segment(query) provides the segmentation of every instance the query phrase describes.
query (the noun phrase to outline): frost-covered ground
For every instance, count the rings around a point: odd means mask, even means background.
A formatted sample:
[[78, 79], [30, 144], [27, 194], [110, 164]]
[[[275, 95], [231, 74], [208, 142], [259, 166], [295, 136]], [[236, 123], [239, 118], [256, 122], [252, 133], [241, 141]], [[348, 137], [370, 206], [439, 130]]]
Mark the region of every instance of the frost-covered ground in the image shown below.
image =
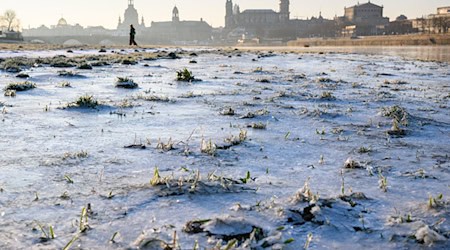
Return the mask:
[[[0, 95], [0, 249], [60, 249], [66, 246], [76, 249], [157, 249], [166, 247], [177, 249], [300, 249], [306, 246], [312, 249], [375, 249], [424, 248], [448, 249], [450, 245], [450, 108], [450, 68], [448, 63], [417, 61], [390, 56], [338, 53], [296, 53], [229, 50], [149, 50], [99, 53], [95, 51], [59, 51], [1, 52], [0, 87], [7, 96]], [[25, 91], [5, 91], [8, 84], [25, 81], [33, 82], [36, 88]], [[115, 88], [117, 77], [128, 77], [140, 86], [134, 89]], [[186, 82], [176, 81], [177, 70], [189, 69], [198, 81]], [[90, 107], [77, 107], [82, 96], [98, 100]], [[82, 63], [94, 65], [93, 69], [76, 69]], [[27, 79], [17, 79], [18, 70], [29, 75]]]

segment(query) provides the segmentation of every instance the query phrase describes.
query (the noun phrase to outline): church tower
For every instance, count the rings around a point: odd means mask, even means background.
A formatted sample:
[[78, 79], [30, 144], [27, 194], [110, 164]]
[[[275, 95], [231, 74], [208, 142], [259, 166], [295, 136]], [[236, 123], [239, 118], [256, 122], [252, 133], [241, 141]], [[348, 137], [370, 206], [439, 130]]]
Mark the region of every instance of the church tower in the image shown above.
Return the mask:
[[178, 22], [180, 21], [179, 16], [179, 11], [177, 7], [176, 6], [173, 8], [172, 15], [172, 22]]
[[232, 28], [233, 26], [233, 19], [234, 21], [233, 12], [233, 5], [232, 0], [227, 0], [226, 3], [226, 7], [225, 24], [225, 28]]
[[289, 11], [290, 5], [289, 0], [280, 0], [280, 10], [279, 15], [281, 23], [282, 22], [288, 22], [290, 18], [290, 9]]

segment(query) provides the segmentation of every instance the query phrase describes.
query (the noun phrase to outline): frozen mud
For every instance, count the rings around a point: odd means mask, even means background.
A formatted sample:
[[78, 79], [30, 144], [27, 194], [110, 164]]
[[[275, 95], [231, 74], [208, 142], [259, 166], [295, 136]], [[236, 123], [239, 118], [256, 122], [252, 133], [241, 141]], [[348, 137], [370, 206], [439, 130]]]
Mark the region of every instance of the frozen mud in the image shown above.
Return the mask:
[[448, 63], [411, 60], [393, 56], [343, 53], [300, 53], [212, 49], [168, 50], [146, 49], [114, 51], [74, 51], [2, 52], [0, 82], [0, 243], [0, 249], [224, 249], [398, 249], [419, 248], [448, 249], [450, 233], [450, 108], [450, 68]]

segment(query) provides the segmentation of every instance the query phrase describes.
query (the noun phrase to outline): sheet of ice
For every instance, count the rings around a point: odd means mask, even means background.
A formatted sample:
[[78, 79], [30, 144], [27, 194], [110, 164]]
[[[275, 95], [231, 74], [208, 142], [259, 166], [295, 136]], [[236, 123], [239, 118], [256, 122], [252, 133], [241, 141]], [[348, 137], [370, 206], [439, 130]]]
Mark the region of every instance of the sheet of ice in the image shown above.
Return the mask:
[[[392, 56], [328, 53], [261, 53], [241, 51], [222, 51], [203, 53], [197, 50], [199, 57], [185, 53], [180, 60], [141, 61], [136, 65], [112, 65], [78, 72], [85, 77], [67, 78], [58, 76], [57, 69], [46, 66], [28, 69], [29, 80], [38, 84], [36, 89], [18, 93], [15, 98], [0, 96], [0, 248], [62, 248], [76, 235], [79, 248], [129, 248], [140, 237], [157, 238], [170, 243], [176, 230], [180, 249], [191, 248], [197, 239], [202, 248], [212, 248], [206, 233], [194, 234], [183, 233], [183, 228], [188, 221], [229, 216], [242, 217], [263, 229], [266, 237], [280, 234], [278, 245], [292, 238], [293, 242], [284, 245], [285, 249], [301, 249], [310, 232], [313, 236], [310, 247], [314, 249], [333, 248], [416, 248], [423, 244], [411, 238], [425, 224], [442, 237], [433, 246], [444, 249], [449, 244], [450, 150], [450, 102], [449, 65], [445, 63], [407, 60]], [[398, 137], [389, 134], [393, 119], [382, 115], [382, 110], [394, 106], [402, 107], [407, 113], [399, 126], [407, 133]], [[84, 94], [92, 95], [103, 104], [96, 109], [60, 109]], [[293, 202], [292, 198], [308, 179], [311, 192], [320, 196], [317, 202]], [[188, 67], [201, 82], [184, 83], [175, 81], [176, 71]], [[92, 209], [88, 222], [91, 229], [78, 234], [82, 208], [89, 203]], [[132, 90], [114, 88], [116, 77], [131, 77], [140, 87]], [[201, 152], [202, 139], [225, 147], [212, 156]], [[52, 224], [57, 238], [41, 243], [39, 224], [46, 230]], [[170, 187], [149, 185], [156, 166]], [[40, 57], [59, 55], [62, 51], [22, 52], [21, 56]], [[0, 89], [15, 81], [15, 75], [2, 72], [0, 76]], [[233, 146], [224, 141], [242, 132], [247, 130], [247, 137]], [[174, 189], [171, 184], [196, 179], [199, 174], [199, 186], [191, 187], [192, 181]], [[361, 168], [343, 169], [344, 163], [349, 158], [359, 163]], [[167, 152], [157, 148], [158, 142], [173, 142], [173, 149]], [[356, 192], [364, 193], [367, 199], [345, 198]], [[309, 205], [315, 207], [312, 220], [303, 209]], [[220, 113], [230, 106], [236, 115], [226, 116]], [[74, 51], [74, 55], [98, 54], [96, 51]], [[142, 96], [162, 97], [157, 101], [143, 101]], [[57, 87], [61, 81], [70, 81], [71, 88]], [[134, 144], [144, 144], [146, 149], [124, 148]], [[108, 242], [116, 231], [120, 233], [113, 244]], [[264, 124], [266, 129], [252, 129], [255, 124]], [[10, 57], [12, 52], [1, 52], [0, 57]], [[128, 101], [129, 107], [122, 107], [124, 99]], [[429, 209], [430, 195], [435, 201]]]

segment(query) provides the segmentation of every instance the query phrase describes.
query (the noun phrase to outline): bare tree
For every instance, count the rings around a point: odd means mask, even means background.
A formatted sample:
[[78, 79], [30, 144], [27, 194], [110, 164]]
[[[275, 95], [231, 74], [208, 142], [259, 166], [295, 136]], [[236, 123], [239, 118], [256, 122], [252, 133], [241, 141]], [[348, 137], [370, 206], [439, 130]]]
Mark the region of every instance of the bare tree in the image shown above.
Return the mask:
[[445, 21], [442, 17], [438, 17], [434, 20], [434, 24], [436, 31], [436, 33], [445, 33], [443, 32], [444, 30], [444, 21]]
[[11, 31], [14, 28], [18, 28], [19, 24], [15, 11], [11, 10], [6, 10], [1, 18], [1, 19], [5, 24], [6, 29], [7, 27], [7, 31]]
[[444, 33], [448, 33], [450, 28], [450, 17], [445, 17], [443, 24]]
[[450, 29], [450, 18], [442, 16], [438, 18], [437, 19], [435, 23], [436, 28], [438, 28], [438, 32], [441, 33], [448, 33], [449, 27]]

